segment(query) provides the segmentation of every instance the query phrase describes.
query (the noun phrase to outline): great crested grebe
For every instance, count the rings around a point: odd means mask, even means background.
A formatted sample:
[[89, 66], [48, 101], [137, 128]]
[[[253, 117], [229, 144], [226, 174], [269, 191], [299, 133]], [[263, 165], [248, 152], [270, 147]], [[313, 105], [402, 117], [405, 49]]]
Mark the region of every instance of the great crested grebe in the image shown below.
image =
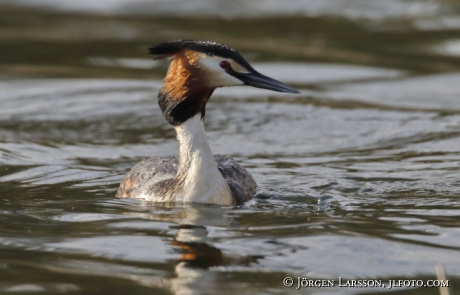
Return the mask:
[[240, 205], [252, 198], [258, 185], [250, 174], [230, 157], [218, 155], [213, 156], [205, 134], [203, 122], [206, 104], [215, 89], [220, 87], [245, 85], [288, 93], [299, 93], [296, 89], [259, 73], [234, 49], [218, 43], [187, 40], [178, 40], [163, 43], [149, 48], [151, 54], [159, 55], [154, 59], [170, 57], [171, 61], [168, 71], [158, 95], [158, 103], [168, 123], [174, 126], [179, 144], [179, 157], [174, 156], [145, 159], [132, 168], [120, 185], [116, 196], [123, 198], [139, 198], [159, 202], [195, 202], [225, 205]]

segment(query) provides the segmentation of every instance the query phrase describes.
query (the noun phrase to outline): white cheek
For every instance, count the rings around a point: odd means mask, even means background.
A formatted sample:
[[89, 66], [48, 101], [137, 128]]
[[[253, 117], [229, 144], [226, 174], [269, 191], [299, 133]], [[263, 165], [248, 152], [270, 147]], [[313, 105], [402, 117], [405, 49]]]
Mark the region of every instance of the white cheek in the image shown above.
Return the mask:
[[236, 86], [245, 84], [242, 81], [226, 73], [224, 69], [219, 66], [219, 62], [223, 59], [217, 59], [209, 60], [205, 59], [201, 61], [201, 65], [205, 70], [208, 77], [208, 82], [210, 86], [215, 87]]

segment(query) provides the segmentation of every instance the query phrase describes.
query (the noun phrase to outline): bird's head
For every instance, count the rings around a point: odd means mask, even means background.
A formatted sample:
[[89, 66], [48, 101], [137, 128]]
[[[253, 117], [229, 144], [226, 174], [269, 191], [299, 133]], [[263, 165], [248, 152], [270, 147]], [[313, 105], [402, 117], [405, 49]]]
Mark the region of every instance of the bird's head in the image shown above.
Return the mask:
[[168, 58], [172, 59], [162, 88], [159, 95], [159, 104], [168, 122], [177, 126], [200, 111], [203, 117], [207, 101], [214, 90], [219, 87], [247, 85], [286, 93], [300, 93], [295, 88], [257, 72], [238, 52], [231, 48], [218, 43], [187, 40], [178, 40], [162, 43], [149, 48], [151, 54], [158, 55], [156, 59]]

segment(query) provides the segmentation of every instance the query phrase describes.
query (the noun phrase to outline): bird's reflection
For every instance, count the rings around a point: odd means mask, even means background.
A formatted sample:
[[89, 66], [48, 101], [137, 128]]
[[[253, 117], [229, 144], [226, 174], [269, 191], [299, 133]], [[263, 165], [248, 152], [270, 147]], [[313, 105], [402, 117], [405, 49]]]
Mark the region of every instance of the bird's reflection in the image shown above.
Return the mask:
[[222, 252], [217, 248], [208, 244], [203, 241], [207, 236], [207, 229], [201, 226], [185, 225], [178, 225], [178, 233], [175, 238], [171, 243], [171, 244], [180, 254], [178, 261], [183, 262], [188, 266], [198, 268], [206, 269], [212, 266], [217, 266], [222, 264], [223, 260]]
[[173, 294], [181, 295], [184, 294], [199, 294], [211, 285], [214, 285], [215, 275], [207, 270], [210, 267], [222, 265], [223, 261], [223, 256], [221, 250], [206, 242], [208, 232], [206, 228], [202, 226], [184, 225], [177, 225], [178, 231], [176, 237], [171, 243], [174, 249], [180, 253], [175, 270], [176, 277], [170, 279], [170, 288]]
[[[208, 236], [208, 226], [228, 226], [232, 223], [226, 216], [225, 212], [232, 209], [231, 207], [225, 208], [213, 206], [190, 204], [160, 204], [150, 205], [146, 202], [144, 205], [149, 206], [150, 218], [159, 221], [173, 222], [177, 225], [171, 225], [170, 229], [177, 231], [173, 239], [170, 243], [174, 251], [179, 252], [179, 257], [175, 260], [177, 263], [175, 267], [175, 277], [163, 280], [162, 287], [170, 289], [172, 293], [177, 295], [188, 294], [200, 294], [211, 286], [216, 286], [215, 278], [216, 274], [208, 269], [217, 266], [223, 265], [224, 261], [224, 257], [221, 250], [214, 246]], [[145, 219], [145, 214], [141, 213]]]

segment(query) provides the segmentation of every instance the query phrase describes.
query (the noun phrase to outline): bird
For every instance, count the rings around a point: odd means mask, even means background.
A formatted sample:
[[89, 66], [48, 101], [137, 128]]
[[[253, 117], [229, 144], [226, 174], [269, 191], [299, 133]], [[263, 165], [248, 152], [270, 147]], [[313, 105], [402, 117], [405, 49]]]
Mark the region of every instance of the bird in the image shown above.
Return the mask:
[[170, 64], [167, 73], [158, 94], [158, 104], [167, 122], [174, 127], [179, 145], [179, 155], [144, 159], [133, 167], [127, 174], [120, 184], [117, 194], [118, 198], [136, 198], [156, 202], [191, 202], [211, 204], [240, 206], [253, 197], [257, 188], [256, 182], [250, 173], [229, 156], [213, 155], [205, 133], [204, 122], [206, 104], [216, 88], [247, 85], [275, 91], [295, 94], [301, 93], [295, 88], [257, 72], [237, 51], [225, 45], [208, 41], [176, 40], [161, 43], [149, 48], [149, 53], [157, 56], [153, 59], [170, 59]]

